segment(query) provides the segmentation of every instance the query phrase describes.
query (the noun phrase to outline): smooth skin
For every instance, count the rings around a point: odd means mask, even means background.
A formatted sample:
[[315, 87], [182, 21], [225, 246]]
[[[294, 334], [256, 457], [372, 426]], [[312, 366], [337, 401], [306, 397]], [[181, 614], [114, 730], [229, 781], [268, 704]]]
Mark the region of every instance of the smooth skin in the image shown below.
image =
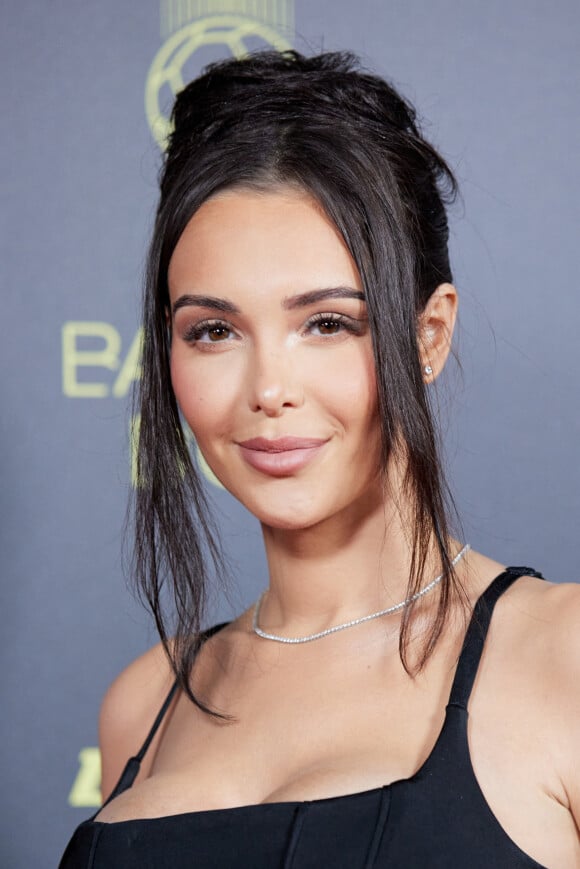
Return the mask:
[[[225, 191], [204, 204], [190, 221], [176, 247], [169, 268], [172, 382], [178, 402], [213, 473], [261, 522], [269, 569], [269, 589], [259, 617], [262, 628], [289, 637], [309, 634], [404, 600], [411, 553], [404, 530], [406, 506], [401, 490], [401, 459], [390, 464], [386, 497], [378, 469], [380, 436], [372, 349], [359, 272], [335, 228], [310, 196], [294, 188]], [[376, 620], [305, 645], [286, 646], [260, 639], [252, 633], [250, 610], [204, 644], [192, 676], [193, 691], [209, 705], [234, 717], [227, 725], [199, 711], [182, 695], [176, 699], [146, 758], [136, 784], [103, 809], [98, 820], [110, 822], [259, 803], [314, 799], [363, 791], [413, 774], [431, 751], [443, 722], [444, 711], [465, 629], [465, 615], [458, 606], [425, 669], [413, 679], [404, 671], [398, 653], [399, 616]], [[580, 632], [580, 587], [522, 578], [498, 601], [470, 703], [469, 738], [473, 768], [493, 814], [518, 846], [549, 869], [580, 867]], [[111, 791], [127, 758], [139, 748], [173, 679], [159, 645], [132, 664], [110, 687], [103, 704], [100, 723], [104, 798]], [[430, 364], [434, 380], [447, 362], [458, 298], [453, 286], [443, 283], [431, 297], [417, 327], [423, 365]], [[258, 437], [273, 440], [292, 436], [320, 441], [298, 470], [280, 475], [254, 468], [241, 444]], [[472, 604], [504, 566], [472, 551], [457, 569]], [[411, 662], [420, 645], [423, 629], [436, 604], [436, 592], [424, 597], [413, 623]], [[438, 573], [434, 557], [425, 576], [426, 583]]]

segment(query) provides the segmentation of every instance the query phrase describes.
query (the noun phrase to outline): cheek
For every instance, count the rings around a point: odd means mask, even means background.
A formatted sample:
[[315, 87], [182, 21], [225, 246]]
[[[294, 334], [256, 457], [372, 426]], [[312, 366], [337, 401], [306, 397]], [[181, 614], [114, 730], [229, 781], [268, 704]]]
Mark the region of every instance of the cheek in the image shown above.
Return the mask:
[[378, 419], [377, 411], [378, 405], [377, 388], [375, 366], [371, 348], [354, 345], [356, 352], [347, 354], [342, 358], [335, 357], [319, 382], [321, 388], [321, 395], [325, 395], [327, 404], [333, 408], [338, 418], [342, 418], [345, 425], [349, 427], [362, 428], [372, 426]]
[[191, 364], [191, 360], [184, 360], [179, 353], [172, 353], [170, 370], [172, 385], [177, 402], [183, 415], [196, 439], [203, 440], [204, 434], [214, 431], [223, 417], [223, 408], [222, 403], [218, 401], [215, 389], [211, 389], [211, 381], [199, 371], [199, 366]]

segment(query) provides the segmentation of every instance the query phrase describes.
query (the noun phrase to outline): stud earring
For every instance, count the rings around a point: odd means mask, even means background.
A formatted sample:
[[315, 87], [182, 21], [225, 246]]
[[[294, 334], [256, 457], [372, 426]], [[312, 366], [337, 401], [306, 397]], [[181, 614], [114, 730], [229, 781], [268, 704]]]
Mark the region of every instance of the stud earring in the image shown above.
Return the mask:
[[433, 370], [431, 366], [430, 365], [426, 365], [425, 367], [424, 365], [424, 371], [425, 375], [429, 376], [433, 374]]

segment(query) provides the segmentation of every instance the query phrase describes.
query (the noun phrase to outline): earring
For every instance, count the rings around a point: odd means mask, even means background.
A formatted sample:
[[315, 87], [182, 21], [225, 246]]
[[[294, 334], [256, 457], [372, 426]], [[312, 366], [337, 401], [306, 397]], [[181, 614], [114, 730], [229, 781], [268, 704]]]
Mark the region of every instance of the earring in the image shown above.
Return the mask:
[[424, 365], [424, 371], [425, 375], [429, 376], [433, 374], [433, 370], [431, 366], [430, 365], [426, 365], [425, 367]]

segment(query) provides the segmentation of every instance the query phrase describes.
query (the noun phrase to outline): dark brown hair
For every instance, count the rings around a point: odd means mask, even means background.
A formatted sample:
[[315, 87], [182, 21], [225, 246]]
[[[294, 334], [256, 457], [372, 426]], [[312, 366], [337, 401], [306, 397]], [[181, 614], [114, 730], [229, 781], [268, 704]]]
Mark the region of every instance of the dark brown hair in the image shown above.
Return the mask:
[[[168, 265], [175, 246], [191, 217], [206, 199], [221, 189], [238, 186], [261, 187], [295, 184], [316, 198], [341, 234], [361, 274], [373, 339], [382, 430], [382, 462], [385, 469], [394, 450], [402, 451], [406, 464], [405, 490], [412, 508], [413, 554], [407, 596], [419, 590], [430, 546], [435, 539], [444, 575], [440, 586], [438, 608], [426, 637], [418, 667], [424, 664], [441, 634], [451, 603], [460, 590], [448, 554], [450, 497], [443, 477], [433, 416], [422, 374], [417, 337], [418, 317], [438, 284], [452, 280], [448, 255], [448, 227], [445, 205], [456, 193], [455, 179], [444, 160], [421, 135], [413, 107], [384, 80], [362, 70], [351, 53], [327, 53], [308, 58], [293, 52], [265, 52], [213, 64], [177, 96], [172, 116], [173, 126], [160, 181], [161, 195], [149, 254], [144, 304], [144, 351], [139, 403], [140, 421], [135, 502], [135, 575], [138, 587], [152, 610], [161, 637], [182, 686], [193, 701], [205, 708], [191, 692], [188, 678], [199, 644], [209, 572], [221, 574], [223, 566], [201, 481], [189, 453], [172, 387], [169, 368], [170, 338], [166, 324]], [[406, 668], [412, 604], [404, 612], [400, 634], [400, 655]], [[163, 604], [164, 586], [175, 617], [172, 642]]]

